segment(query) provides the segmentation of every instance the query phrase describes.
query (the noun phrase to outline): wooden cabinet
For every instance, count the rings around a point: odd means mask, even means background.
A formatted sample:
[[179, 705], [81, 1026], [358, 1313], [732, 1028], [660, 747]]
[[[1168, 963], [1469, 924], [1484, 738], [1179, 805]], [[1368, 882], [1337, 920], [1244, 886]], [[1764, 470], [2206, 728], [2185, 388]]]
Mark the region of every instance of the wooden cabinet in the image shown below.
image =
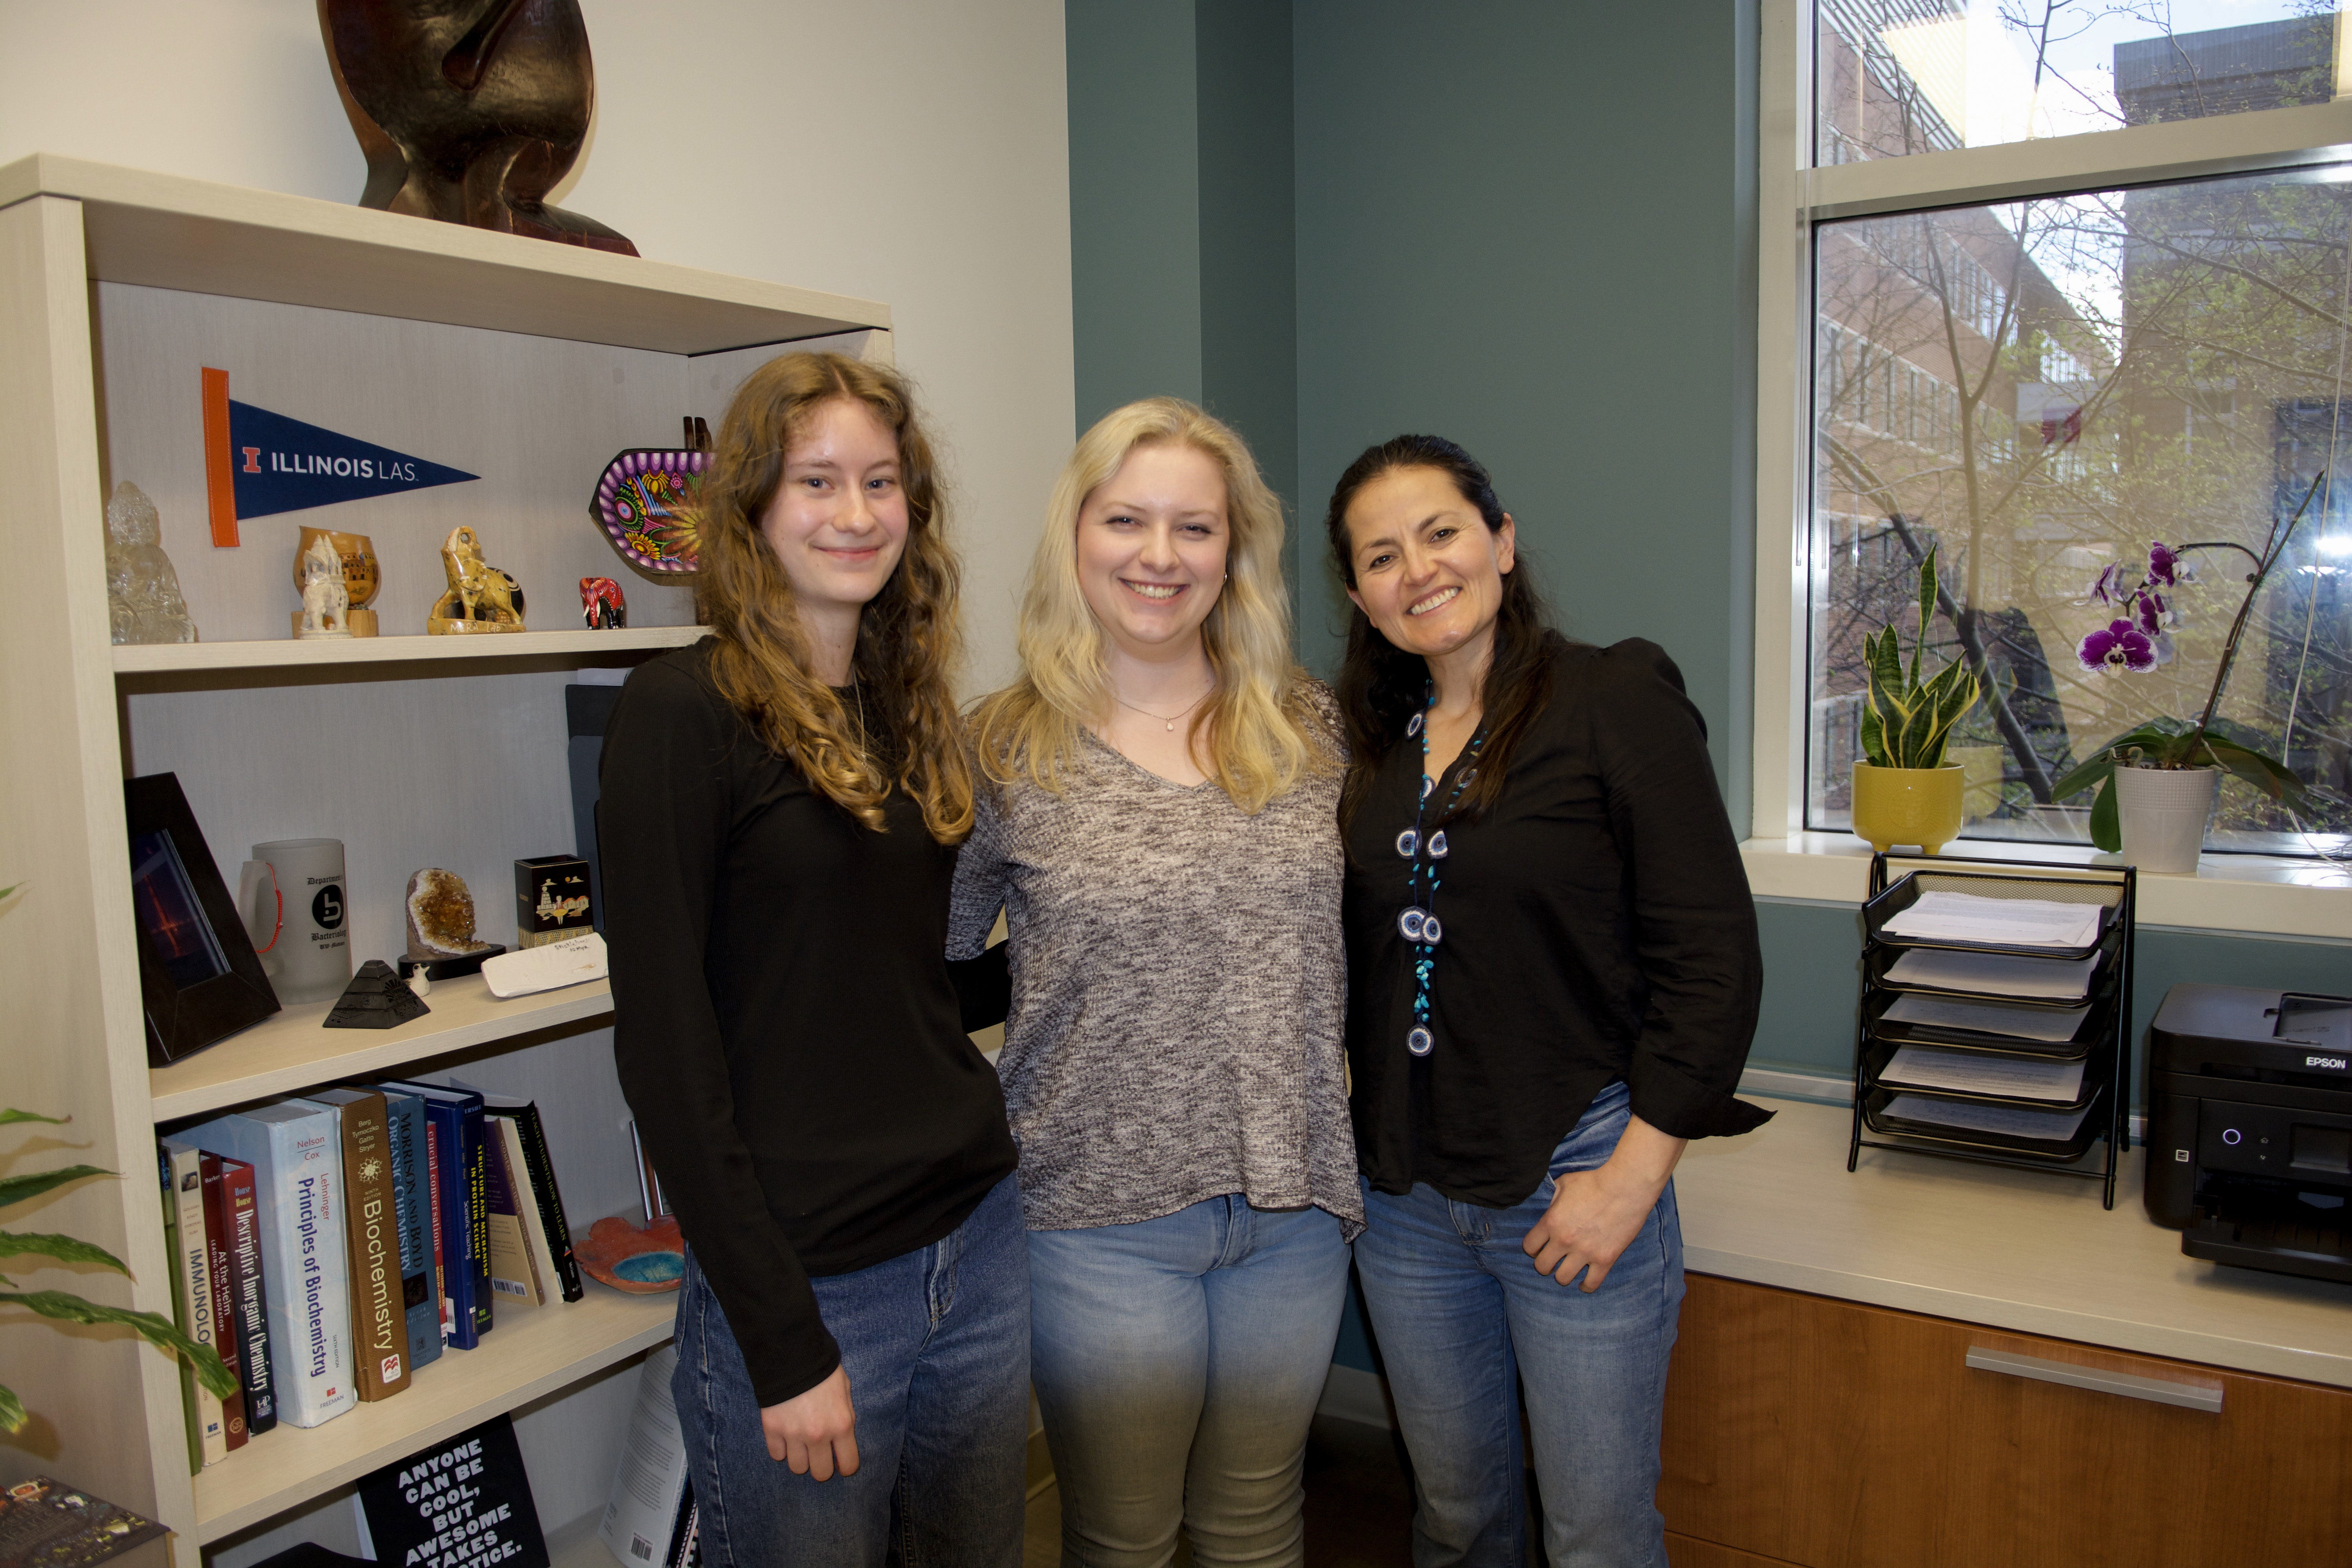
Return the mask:
[[[2352, 1563], [2352, 1392], [2112, 1351], [1692, 1274], [1667, 1394], [1661, 1497], [1675, 1568], [1726, 1568], [1773, 1562], [1818, 1568], [1990, 1568], [1996, 1566], [2324, 1564]], [[2221, 1398], [2218, 1414], [1969, 1367], [1971, 1348], [2150, 1380]]]

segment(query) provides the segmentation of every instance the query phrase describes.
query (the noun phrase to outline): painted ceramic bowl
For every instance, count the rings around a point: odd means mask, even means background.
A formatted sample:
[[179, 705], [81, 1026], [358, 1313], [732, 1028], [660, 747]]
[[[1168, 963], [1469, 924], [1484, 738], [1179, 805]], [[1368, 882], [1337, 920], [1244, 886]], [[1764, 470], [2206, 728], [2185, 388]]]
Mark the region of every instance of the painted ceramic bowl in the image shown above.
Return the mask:
[[677, 1218], [668, 1215], [642, 1229], [619, 1215], [596, 1220], [585, 1241], [575, 1246], [575, 1259], [594, 1279], [626, 1293], [649, 1294], [675, 1291], [680, 1286], [684, 1265], [682, 1235]]
[[637, 569], [655, 574], [691, 574], [698, 567], [699, 531], [696, 509], [702, 478], [711, 458], [698, 450], [640, 448], [622, 451], [604, 468], [590, 503], [590, 510], [616, 550]]

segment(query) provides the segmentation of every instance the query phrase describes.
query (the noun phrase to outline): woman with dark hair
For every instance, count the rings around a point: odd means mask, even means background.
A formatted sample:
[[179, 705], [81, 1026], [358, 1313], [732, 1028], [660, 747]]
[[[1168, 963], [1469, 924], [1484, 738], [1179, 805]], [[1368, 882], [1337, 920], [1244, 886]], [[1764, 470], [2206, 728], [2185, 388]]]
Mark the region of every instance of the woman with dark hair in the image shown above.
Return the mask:
[[879, 1567], [887, 1560], [1005, 1568], [1022, 1555], [1029, 1349], [1026, 1257], [1012, 1144], [996, 1077], [964, 1030], [1005, 1016], [1000, 956], [993, 1008], [967, 1011], [943, 954], [956, 848], [973, 825], [973, 783], [951, 686], [958, 575], [930, 450], [904, 384], [893, 373], [835, 354], [790, 353], [754, 372], [731, 400], [702, 493], [700, 603], [709, 637], [635, 670], [608, 724], [602, 765], [601, 839], [619, 1079], [688, 1243], [673, 1385], [708, 1562]]
[[1684, 1279], [1671, 1173], [1687, 1139], [1750, 1131], [1767, 1113], [1732, 1099], [1756, 1022], [1761, 967], [1751, 899], [1706, 752], [1703, 722], [1664, 650], [1637, 638], [1602, 648], [1572, 643], [1549, 627], [1486, 469], [1450, 440], [1406, 435], [1365, 451], [1339, 480], [1326, 517], [1332, 553], [1355, 606], [1339, 690], [1353, 765], [1341, 800], [1353, 1110], [1368, 1217], [1355, 1257], [1416, 1478], [1415, 1562], [1517, 1565], [1527, 1540], [1517, 1387], [1523, 1381], [1552, 1568], [1665, 1568], [1662, 1518], [1654, 1506], [1664, 1390]]

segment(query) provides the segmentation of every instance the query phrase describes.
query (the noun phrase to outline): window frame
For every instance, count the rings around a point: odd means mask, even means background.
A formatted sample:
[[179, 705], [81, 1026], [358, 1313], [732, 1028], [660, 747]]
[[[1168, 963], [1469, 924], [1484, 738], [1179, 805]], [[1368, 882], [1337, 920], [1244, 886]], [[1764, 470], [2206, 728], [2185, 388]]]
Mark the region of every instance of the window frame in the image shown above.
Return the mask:
[[[1847, 163], [1813, 164], [1812, 0], [1759, 0], [1755, 606], [1749, 836], [1742, 847], [1752, 887], [1759, 898], [1850, 903], [1863, 896], [1870, 847], [1849, 834], [1804, 830], [1809, 474], [1811, 348], [1815, 329], [1812, 268], [1813, 226], [1832, 219], [2006, 201], [2098, 187], [2274, 170], [2352, 160], [2352, 95], [2327, 102]], [[2180, 929], [2320, 937], [2352, 942], [2352, 874], [2319, 859], [2235, 854], [2207, 857], [2197, 877], [2143, 875], [2142, 922]], [[2091, 847], [1967, 839], [1953, 843], [1951, 853], [1990, 859], [2107, 859]]]

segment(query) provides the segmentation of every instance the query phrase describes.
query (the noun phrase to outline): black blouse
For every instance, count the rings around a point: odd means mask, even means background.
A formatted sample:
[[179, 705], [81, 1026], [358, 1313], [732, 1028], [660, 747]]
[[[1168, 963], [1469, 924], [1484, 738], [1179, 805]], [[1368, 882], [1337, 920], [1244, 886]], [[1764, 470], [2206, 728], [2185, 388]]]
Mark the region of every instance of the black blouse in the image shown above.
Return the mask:
[[[601, 771], [600, 830], [617, 1068], [646, 1152], [740, 1346], [760, 1405], [780, 1403], [822, 1382], [840, 1362], [808, 1279], [854, 1271], [926, 1246], [957, 1227], [1016, 1163], [996, 1075], [968, 1037], [975, 1001], [942, 958], [956, 849], [935, 843], [903, 789], [885, 802], [886, 833], [868, 830], [773, 753], [711, 686], [709, 643], [648, 661], [630, 676], [608, 724]], [[995, 953], [993, 1019], [1003, 1017], [1003, 954]]]
[[[1349, 987], [1347, 1036], [1360, 1164], [1374, 1187], [1399, 1194], [1423, 1181], [1450, 1197], [1501, 1208], [1525, 1201], [1546, 1177], [1549, 1154], [1606, 1084], [1625, 1080], [1635, 1116], [1683, 1139], [1749, 1131], [1769, 1114], [1732, 1098], [1758, 1022], [1762, 965], [1751, 895], [1706, 749], [1704, 721], [1663, 649], [1634, 638], [1604, 649], [1571, 644], [1556, 658], [1552, 697], [1513, 750], [1503, 795], [1488, 811], [1444, 824], [1449, 843], [1433, 907], [1444, 931], [1430, 984], [1432, 1053], [1411, 1056], [1415, 948], [1399, 931], [1411, 869], [1396, 841], [1413, 824], [1423, 754], [1419, 740], [1400, 741], [1385, 756], [1349, 833], [1345, 909]], [[1465, 759], [1456, 758], [1431, 799], [1447, 800]]]

